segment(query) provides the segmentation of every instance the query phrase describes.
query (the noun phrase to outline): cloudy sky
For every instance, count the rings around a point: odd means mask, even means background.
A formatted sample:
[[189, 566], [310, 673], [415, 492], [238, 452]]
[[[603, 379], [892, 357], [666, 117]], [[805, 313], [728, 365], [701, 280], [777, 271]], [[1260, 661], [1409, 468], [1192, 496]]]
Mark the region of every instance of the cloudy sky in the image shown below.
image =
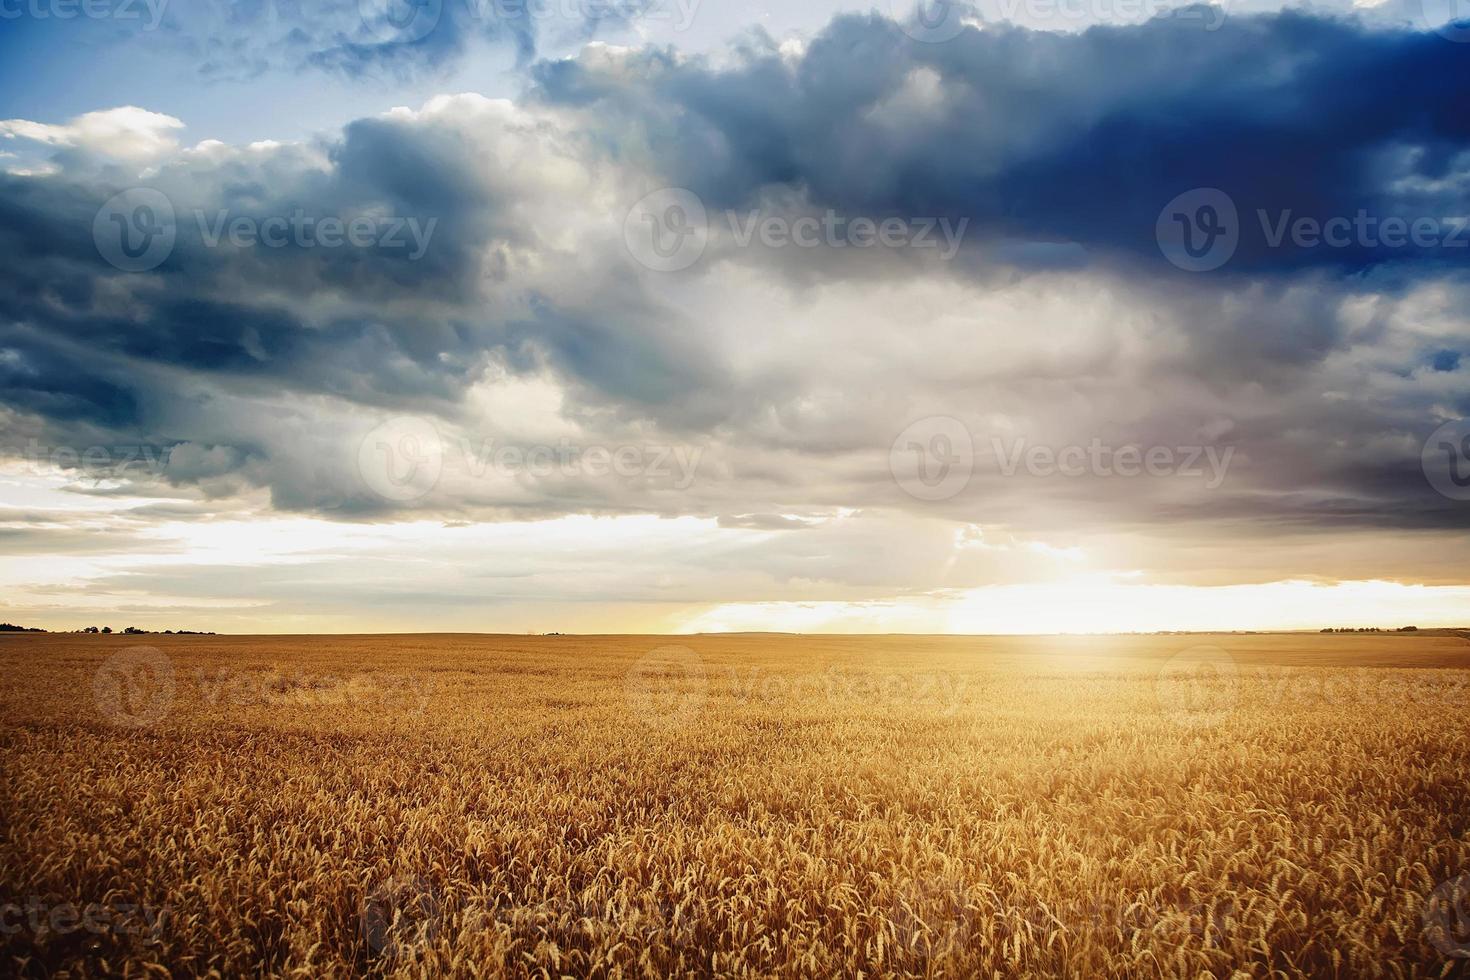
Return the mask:
[[0, 619], [63, 630], [92, 624], [248, 632], [789, 630], [1011, 632], [1470, 624], [1470, 103], [1470, 24], [1455, 25], [1453, 1], [1176, 7], [1161, 0], [989, 0], [974, 5], [770, 0], [0, 0]]

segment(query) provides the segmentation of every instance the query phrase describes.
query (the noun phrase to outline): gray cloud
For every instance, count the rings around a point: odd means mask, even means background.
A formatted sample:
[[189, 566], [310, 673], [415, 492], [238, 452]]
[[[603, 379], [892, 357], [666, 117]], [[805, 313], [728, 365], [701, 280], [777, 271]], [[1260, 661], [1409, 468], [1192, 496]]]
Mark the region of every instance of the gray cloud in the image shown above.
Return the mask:
[[[211, 501], [267, 490], [276, 509], [356, 519], [548, 517], [566, 513], [704, 515], [733, 530], [788, 527], [784, 514], [888, 507], [1022, 531], [1121, 524], [1154, 529], [1244, 521], [1266, 536], [1282, 527], [1464, 530], [1464, 509], [1432, 492], [1419, 468], [1422, 440], [1449, 413], [1470, 414], [1459, 352], [1470, 348], [1462, 256], [1424, 248], [1274, 249], [1249, 235], [1226, 268], [1192, 276], [1163, 261], [1153, 231], [1167, 199], [1193, 187], [1222, 187], [1240, 206], [1315, 215], [1470, 213], [1470, 61], [1464, 48], [1434, 37], [1293, 13], [1232, 20], [1214, 34], [1174, 20], [1062, 36], [998, 28], [924, 46], [881, 17], [839, 18], [798, 56], [754, 41], [724, 67], [664, 50], [593, 49], [577, 60], [538, 65], [536, 91], [518, 106], [465, 96], [350, 124], [331, 143], [245, 148], [207, 145], [172, 155], [128, 181], [116, 165], [69, 158], [55, 175], [0, 177], [0, 247], [16, 258], [0, 270], [0, 401], [26, 434], [65, 446], [132, 443], [170, 454], [158, 485]], [[701, 265], [665, 276], [636, 266], [622, 246], [622, 221], [634, 200], [666, 184], [691, 188], [717, 217], [726, 208], [789, 218], [827, 209], [873, 218], [967, 220], [974, 231], [951, 263], [916, 251], [742, 248], [718, 233]], [[1239, 453], [1228, 480], [1207, 491], [1182, 480], [1004, 476], [990, 439], [1034, 445], [1209, 446]], [[703, 453], [692, 483], [575, 473], [503, 473], [456, 449], [461, 440], [530, 446], [564, 439], [579, 447], [681, 447]], [[294, 215], [400, 220], [435, 229], [418, 259], [406, 249], [209, 244], [206, 227], [222, 214], [257, 224]], [[936, 504], [906, 496], [887, 469], [890, 446], [909, 422], [932, 414], [958, 417], [977, 441], [976, 473], [966, 490]], [[379, 421], [402, 414], [433, 420], [444, 439], [443, 474], [422, 496], [385, 499], [357, 472], [361, 439]], [[99, 207], [132, 182], [163, 192], [177, 215], [177, 244], [156, 269], [126, 274], [102, 261], [92, 234]], [[825, 570], [820, 534], [804, 534], [777, 563], [784, 578], [877, 583], [897, 575], [878, 538], [857, 548], [872, 577]]]

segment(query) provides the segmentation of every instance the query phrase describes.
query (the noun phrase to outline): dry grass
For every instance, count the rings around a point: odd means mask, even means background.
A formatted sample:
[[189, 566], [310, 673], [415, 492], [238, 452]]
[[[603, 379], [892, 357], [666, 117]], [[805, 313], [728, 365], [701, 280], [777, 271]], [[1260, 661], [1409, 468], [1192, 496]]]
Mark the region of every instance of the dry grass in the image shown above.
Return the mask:
[[1, 638], [0, 935], [6, 974], [439, 975], [1127, 975], [1448, 975], [1470, 962], [1470, 904], [1440, 885], [1470, 871], [1470, 643], [1460, 636], [1307, 636], [1077, 640], [739, 637], [659, 638], [364, 637], [360, 639], [18, 636]]

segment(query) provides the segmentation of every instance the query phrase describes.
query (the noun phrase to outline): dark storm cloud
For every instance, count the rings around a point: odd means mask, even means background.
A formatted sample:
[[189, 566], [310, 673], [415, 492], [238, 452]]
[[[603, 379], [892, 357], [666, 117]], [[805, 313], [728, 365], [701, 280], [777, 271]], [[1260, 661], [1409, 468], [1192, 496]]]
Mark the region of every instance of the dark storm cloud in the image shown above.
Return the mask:
[[[361, 514], [391, 509], [356, 480], [345, 445], [350, 418], [309, 408], [301, 399], [328, 398], [340, 405], [453, 417], [467, 389], [492, 361], [515, 373], [559, 375], [579, 406], [598, 413], [611, 407], [635, 418], [666, 416], [688, 429], [720, 420], [733, 397], [717, 359], [688, 331], [676, 311], [640, 290], [626, 264], [599, 259], [583, 299], [569, 298], [554, 273], [560, 257], [542, 241], [538, 217], [556, 218], [560, 205], [553, 186], [537, 204], [537, 162], [516, 156], [537, 134], [509, 135], [504, 110], [471, 98], [465, 113], [490, 113], [486, 119], [395, 114], [351, 123], [337, 144], [248, 150], [201, 147], [163, 162], [143, 181], [173, 214], [174, 243], [157, 267], [132, 273], [110, 266], [94, 237], [94, 220], [120, 186], [107, 168], [0, 178], [0, 248], [20, 259], [0, 267], [0, 404], [31, 420], [18, 428], [48, 445], [88, 446], [125, 437], [171, 453], [163, 479], [222, 492], [266, 484], [282, 509]], [[364, 247], [325, 247], [310, 221], [358, 219], [372, 232]], [[522, 283], [486, 260], [551, 263], [553, 291]], [[235, 244], [229, 229], [242, 220], [249, 236]], [[299, 217], [307, 221], [305, 238], [287, 226]], [[271, 221], [280, 241], [263, 245]], [[392, 245], [372, 237], [385, 231], [397, 236]]]
[[[928, 509], [961, 521], [1079, 521], [1078, 512], [1160, 523], [1255, 513], [1264, 525], [1459, 527], [1464, 516], [1426, 485], [1417, 452], [1446, 406], [1470, 415], [1459, 354], [1470, 341], [1456, 298], [1467, 252], [1416, 247], [1270, 248], [1249, 233], [1224, 269], [1192, 276], [1165, 263], [1153, 236], [1168, 199], [1195, 186], [1227, 190], [1249, 223], [1256, 208], [1313, 217], [1470, 214], [1470, 49], [1441, 39], [1286, 13], [1231, 20], [1217, 33], [1174, 19], [1063, 36], [997, 27], [923, 45], [880, 17], [838, 19], [799, 55], [750, 44], [725, 68], [662, 51], [600, 49], [537, 69], [538, 91], [520, 108], [470, 97], [351, 123], [332, 144], [241, 149], [205, 146], [170, 156], [133, 181], [93, 160], [67, 159], [53, 175], [1, 176], [0, 405], [43, 438], [86, 445], [130, 440], [171, 453], [160, 479], [214, 499], [264, 486], [275, 508], [346, 516], [637, 513], [720, 515], [723, 526], [773, 530], [803, 526], [777, 514], [854, 506], [913, 506], [886, 471], [887, 451], [908, 420], [925, 413], [962, 415], [980, 437], [997, 415], [1033, 442], [1235, 446], [1243, 461], [1217, 494], [1156, 499], [1157, 485], [976, 480], [974, 493]], [[682, 438], [719, 444], [700, 480], [678, 495], [573, 481], [445, 482], [424, 501], [377, 496], [353, 470], [367, 415], [411, 414], [460, 423], [497, 379], [555, 387], [558, 412], [604, 446]], [[952, 265], [828, 249], [760, 253], [714, 242], [707, 263], [682, 275], [649, 275], [624, 255], [620, 223], [633, 199], [665, 183], [693, 188], [710, 208], [832, 208], [854, 216], [970, 220], [973, 233]], [[128, 274], [102, 260], [93, 219], [112, 194], [138, 181], [165, 194], [177, 216], [177, 243], [156, 268]], [[238, 217], [254, 225], [299, 214], [416, 222], [424, 248], [324, 248], [293, 237], [275, 248], [207, 241]], [[822, 286], [928, 288], [948, 297], [936, 310], [794, 312], [773, 328], [759, 302], [797, 279], [817, 310]], [[1011, 316], [953, 325], [996, 286], [1033, 285]], [[1059, 294], [1088, 329], [1057, 336], [1024, 319]], [[1417, 288], [1446, 290], [1439, 307], [1406, 309]], [[514, 437], [517, 405], [496, 419]]]
[[945, 44], [916, 42], [883, 17], [840, 17], [796, 61], [770, 47], [748, 46], [739, 64], [719, 68], [665, 51], [641, 51], [629, 65], [606, 71], [601, 62], [563, 61], [537, 66], [540, 99], [587, 109], [615, 154], [651, 157], [673, 185], [691, 188], [711, 207], [742, 207], [776, 184], [805, 188], [815, 203], [856, 214], [969, 218], [978, 237], [1081, 245], [1101, 255], [1120, 254], [1161, 266], [1154, 223], [1170, 198], [1195, 188], [1219, 188], [1234, 200], [1243, 218], [1239, 251], [1225, 270], [1253, 274], [1322, 266], [1350, 271], [1389, 262], [1412, 263], [1411, 276], [1436, 267], [1465, 268], [1469, 249], [1385, 244], [1375, 232], [1344, 247], [1273, 246], [1280, 219], [1354, 217], [1363, 209], [1374, 219], [1463, 216], [1470, 212], [1470, 53], [1436, 34], [1370, 30], [1355, 22], [1290, 13], [1232, 18], [1214, 33], [1187, 18], [1160, 18], [1136, 27], [1096, 27], [1079, 34], [1036, 32], [1002, 26], [970, 29]]
[[98, 365], [98, 355], [86, 350], [71, 349], [32, 329], [0, 325], [0, 398], [8, 408], [64, 424], [79, 423], [120, 429], [138, 421], [137, 400], [129, 385], [107, 368]]
[[[270, 379], [275, 383], [372, 399], [373, 395], [452, 398], [479, 356], [477, 344], [449, 324], [420, 329], [402, 315], [374, 314], [370, 302], [398, 292], [451, 293], [461, 281], [480, 232], [447, 213], [421, 261], [407, 261], [407, 251], [376, 248], [206, 247], [198, 228], [242, 216], [255, 222], [305, 209], [315, 216], [377, 206], [397, 216], [438, 218], [391, 194], [348, 191], [325, 197], [328, 185], [264, 188], [222, 187], [219, 195], [190, 210], [185, 193], [174, 192], [179, 244], [158, 271], [133, 279], [104, 264], [92, 239], [92, 218], [114, 188], [79, 187], [61, 179], [0, 177], [0, 206], [10, 220], [0, 223], [0, 249], [26, 259], [0, 269], [0, 344], [10, 355], [0, 360], [8, 403], [49, 416], [81, 418], [119, 426], [136, 421], [137, 397], [128, 389], [138, 376], [124, 361]], [[301, 298], [333, 292], [353, 297], [354, 301], [308, 320], [297, 303]]]

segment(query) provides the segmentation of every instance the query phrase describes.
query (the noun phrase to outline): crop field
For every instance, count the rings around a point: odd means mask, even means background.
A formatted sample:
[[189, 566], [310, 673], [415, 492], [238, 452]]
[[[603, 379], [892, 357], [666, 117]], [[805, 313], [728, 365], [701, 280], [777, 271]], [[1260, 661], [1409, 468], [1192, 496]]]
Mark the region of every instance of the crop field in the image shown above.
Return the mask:
[[1402, 635], [1252, 635], [1043, 638], [729, 636], [667, 637], [268, 637], [21, 635], [0, 638], [0, 975], [445, 976], [1462, 976], [1470, 956], [1470, 641], [1455, 632]]

